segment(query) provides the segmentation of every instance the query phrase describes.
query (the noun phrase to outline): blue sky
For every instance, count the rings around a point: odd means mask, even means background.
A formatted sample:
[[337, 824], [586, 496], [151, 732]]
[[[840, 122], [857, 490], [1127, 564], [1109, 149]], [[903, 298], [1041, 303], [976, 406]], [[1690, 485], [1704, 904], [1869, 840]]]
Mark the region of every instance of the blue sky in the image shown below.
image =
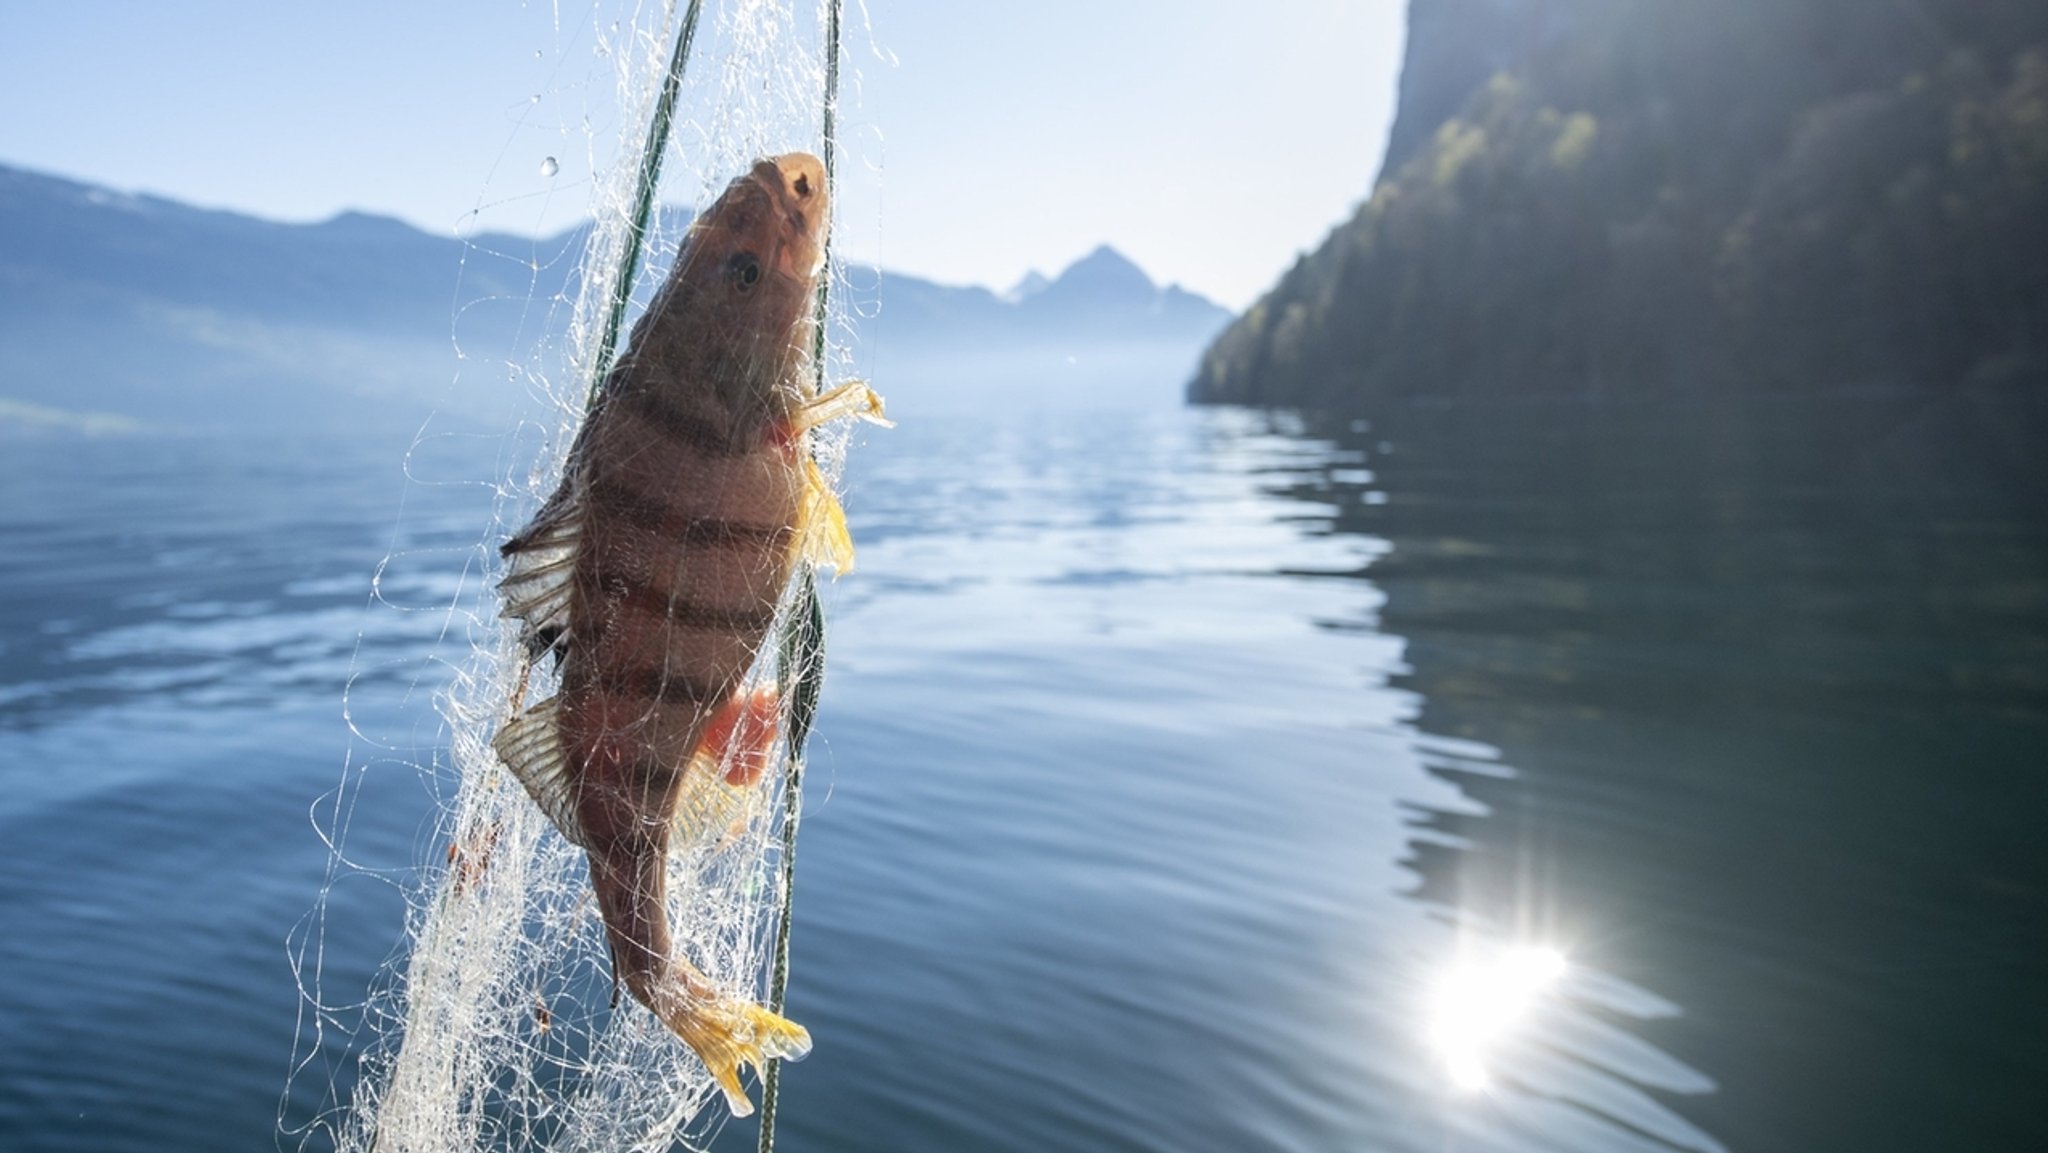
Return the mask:
[[[1154, 274], [1241, 308], [1353, 208], [1372, 180], [1393, 111], [1406, 0], [1093, 0], [993, 4], [935, 0], [848, 0], [847, 168], [840, 217], [846, 254], [940, 281], [1005, 287], [1033, 267], [1050, 273], [1102, 242], [1114, 244]], [[63, 5], [13, 5], [0, 26], [0, 162], [285, 220], [318, 220], [346, 207], [394, 215], [435, 233], [479, 226], [532, 233], [564, 226], [589, 207], [570, 124], [607, 83], [590, 64], [591, 26], [618, 4], [565, 0], [355, 0], [338, 6], [228, 0], [207, 3], [77, 0]], [[543, 185], [539, 163], [559, 152], [563, 171]]]

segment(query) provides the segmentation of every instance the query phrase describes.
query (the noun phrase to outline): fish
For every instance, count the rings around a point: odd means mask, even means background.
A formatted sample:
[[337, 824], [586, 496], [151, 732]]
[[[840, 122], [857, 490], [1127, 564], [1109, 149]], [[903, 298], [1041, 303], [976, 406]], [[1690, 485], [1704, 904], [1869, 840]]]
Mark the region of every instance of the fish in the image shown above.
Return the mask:
[[[844, 514], [808, 450], [809, 429], [848, 415], [884, 421], [880, 399], [862, 382], [819, 393], [814, 315], [830, 217], [826, 173], [816, 156], [792, 153], [757, 161], [689, 225], [669, 275], [600, 388], [567, 457], [559, 485], [530, 522], [503, 544], [502, 615], [518, 621], [525, 661], [512, 715], [492, 741], [498, 756], [560, 832], [585, 852], [618, 983], [700, 1056], [737, 1117], [752, 1113], [739, 1070], [809, 1053], [809, 1032], [767, 1008], [723, 989], [675, 949], [664, 901], [671, 849], [727, 833], [769, 765], [781, 706], [774, 692], [745, 683], [799, 563], [850, 569], [854, 558]], [[560, 688], [548, 698], [518, 710], [531, 661], [554, 660]]]

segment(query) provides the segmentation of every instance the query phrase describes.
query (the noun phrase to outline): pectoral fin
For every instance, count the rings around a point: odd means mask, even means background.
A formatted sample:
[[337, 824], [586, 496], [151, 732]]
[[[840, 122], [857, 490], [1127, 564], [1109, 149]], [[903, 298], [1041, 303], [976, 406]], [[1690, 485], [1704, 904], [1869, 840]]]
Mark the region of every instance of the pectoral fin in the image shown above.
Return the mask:
[[798, 559], [819, 566], [831, 566], [839, 576], [851, 571], [855, 562], [855, 550], [846, 524], [844, 511], [814, 461], [807, 458], [804, 462], [804, 483], [797, 530]]
[[[851, 571], [854, 566], [854, 549], [841, 506], [814, 461], [805, 456], [804, 482], [797, 526], [798, 559], [816, 566], [833, 568], [836, 575]], [[855, 381], [841, 385], [794, 409], [784, 431], [796, 445], [804, 433], [831, 420], [851, 416], [893, 428], [893, 423], [885, 418], [882, 398], [863, 382]]]
[[851, 416], [887, 427], [893, 427], [893, 422], [885, 417], [883, 399], [862, 381], [852, 381], [834, 388], [798, 407], [790, 418], [791, 433], [798, 434], [844, 416]]

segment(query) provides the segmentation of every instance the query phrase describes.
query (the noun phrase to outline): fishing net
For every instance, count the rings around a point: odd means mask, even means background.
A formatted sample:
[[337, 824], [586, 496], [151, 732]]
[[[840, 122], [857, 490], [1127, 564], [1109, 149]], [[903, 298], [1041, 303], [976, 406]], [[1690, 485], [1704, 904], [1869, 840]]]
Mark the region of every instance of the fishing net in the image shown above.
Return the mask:
[[[653, 1150], [703, 1146], [727, 1112], [703, 1063], [646, 1009], [616, 988], [584, 852], [555, 831], [491, 747], [528, 675], [514, 624], [499, 617], [497, 549], [555, 488], [606, 351], [615, 288], [631, 265], [634, 218], [650, 143], [663, 148], [658, 203], [706, 205], [756, 158], [796, 150], [826, 154], [828, 53], [836, 49], [836, 10], [752, 0], [693, 5], [677, 2], [598, 6], [587, 25], [556, 25], [557, 83], [521, 114], [508, 159], [532, 153], [535, 131], [555, 144], [535, 166], [544, 178], [581, 168], [593, 223], [574, 258], [481, 233], [470, 238], [466, 283], [511, 265], [532, 271], [511, 327], [464, 323], [494, 302], [458, 296], [455, 332], [465, 374], [480, 374], [528, 406], [510, 461], [444, 629], [452, 675], [437, 695], [444, 743], [418, 770], [439, 805], [427, 858], [405, 878], [407, 948], [388, 962], [367, 995], [324, 980], [336, 887], [361, 868], [345, 847], [362, 798], [360, 754], [315, 819], [335, 852], [320, 909], [294, 950], [307, 1014], [288, 1099], [316, 1079], [328, 1104], [310, 1120], [285, 1117], [284, 1131], [302, 1148], [413, 1153], [448, 1150]], [[668, 859], [668, 912], [678, 951], [731, 996], [768, 1002], [780, 915], [787, 901], [785, 857], [802, 725], [786, 716], [770, 768], [755, 785], [719, 784], [694, 807], [707, 836], [678, 837]], [[818, 652], [805, 638], [815, 602], [801, 573], [786, 591], [747, 688], [781, 685], [786, 710]], [[639, 272], [631, 278], [627, 325], [661, 287], [687, 222], [687, 212], [660, 210], [648, 222]], [[849, 317], [835, 308], [823, 327], [821, 380], [844, 379]], [[694, 31], [663, 146], [651, 130], [684, 28]], [[836, 482], [847, 421], [813, 433], [820, 468]], [[550, 661], [533, 664], [525, 702], [552, 694]]]

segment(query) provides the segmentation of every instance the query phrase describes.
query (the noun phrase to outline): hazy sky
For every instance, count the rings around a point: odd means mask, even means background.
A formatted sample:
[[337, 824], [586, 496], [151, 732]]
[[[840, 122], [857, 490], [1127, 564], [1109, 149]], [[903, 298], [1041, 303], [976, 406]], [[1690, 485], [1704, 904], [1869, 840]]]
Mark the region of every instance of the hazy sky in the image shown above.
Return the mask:
[[[935, 280], [1005, 287], [1031, 268], [1053, 272], [1099, 243], [1110, 242], [1162, 281], [1177, 281], [1237, 308], [1247, 303], [1364, 197], [1393, 112], [1405, 0], [850, 0], [844, 123], [851, 147], [876, 171], [849, 174], [841, 207], [845, 252]], [[584, 102], [596, 85], [588, 46], [593, 11], [616, 5], [573, 0], [351, 0], [343, 4], [81, 0], [16, 5], [0, 18], [0, 162], [295, 222], [320, 219], [348, 207], [397, 216], [437, 234], [469, 227], [466, 216], [485, 206], [482, 225], [516, 231], [553, 230], [588, 210], [578, 157], [553, 146], [535, 123], [551, 124], [556, 145], [568, 134], [555, 107], [570, 88]], [[541, 160], [562, 151], [553, 195], [520, 191], [540, 183]]]

